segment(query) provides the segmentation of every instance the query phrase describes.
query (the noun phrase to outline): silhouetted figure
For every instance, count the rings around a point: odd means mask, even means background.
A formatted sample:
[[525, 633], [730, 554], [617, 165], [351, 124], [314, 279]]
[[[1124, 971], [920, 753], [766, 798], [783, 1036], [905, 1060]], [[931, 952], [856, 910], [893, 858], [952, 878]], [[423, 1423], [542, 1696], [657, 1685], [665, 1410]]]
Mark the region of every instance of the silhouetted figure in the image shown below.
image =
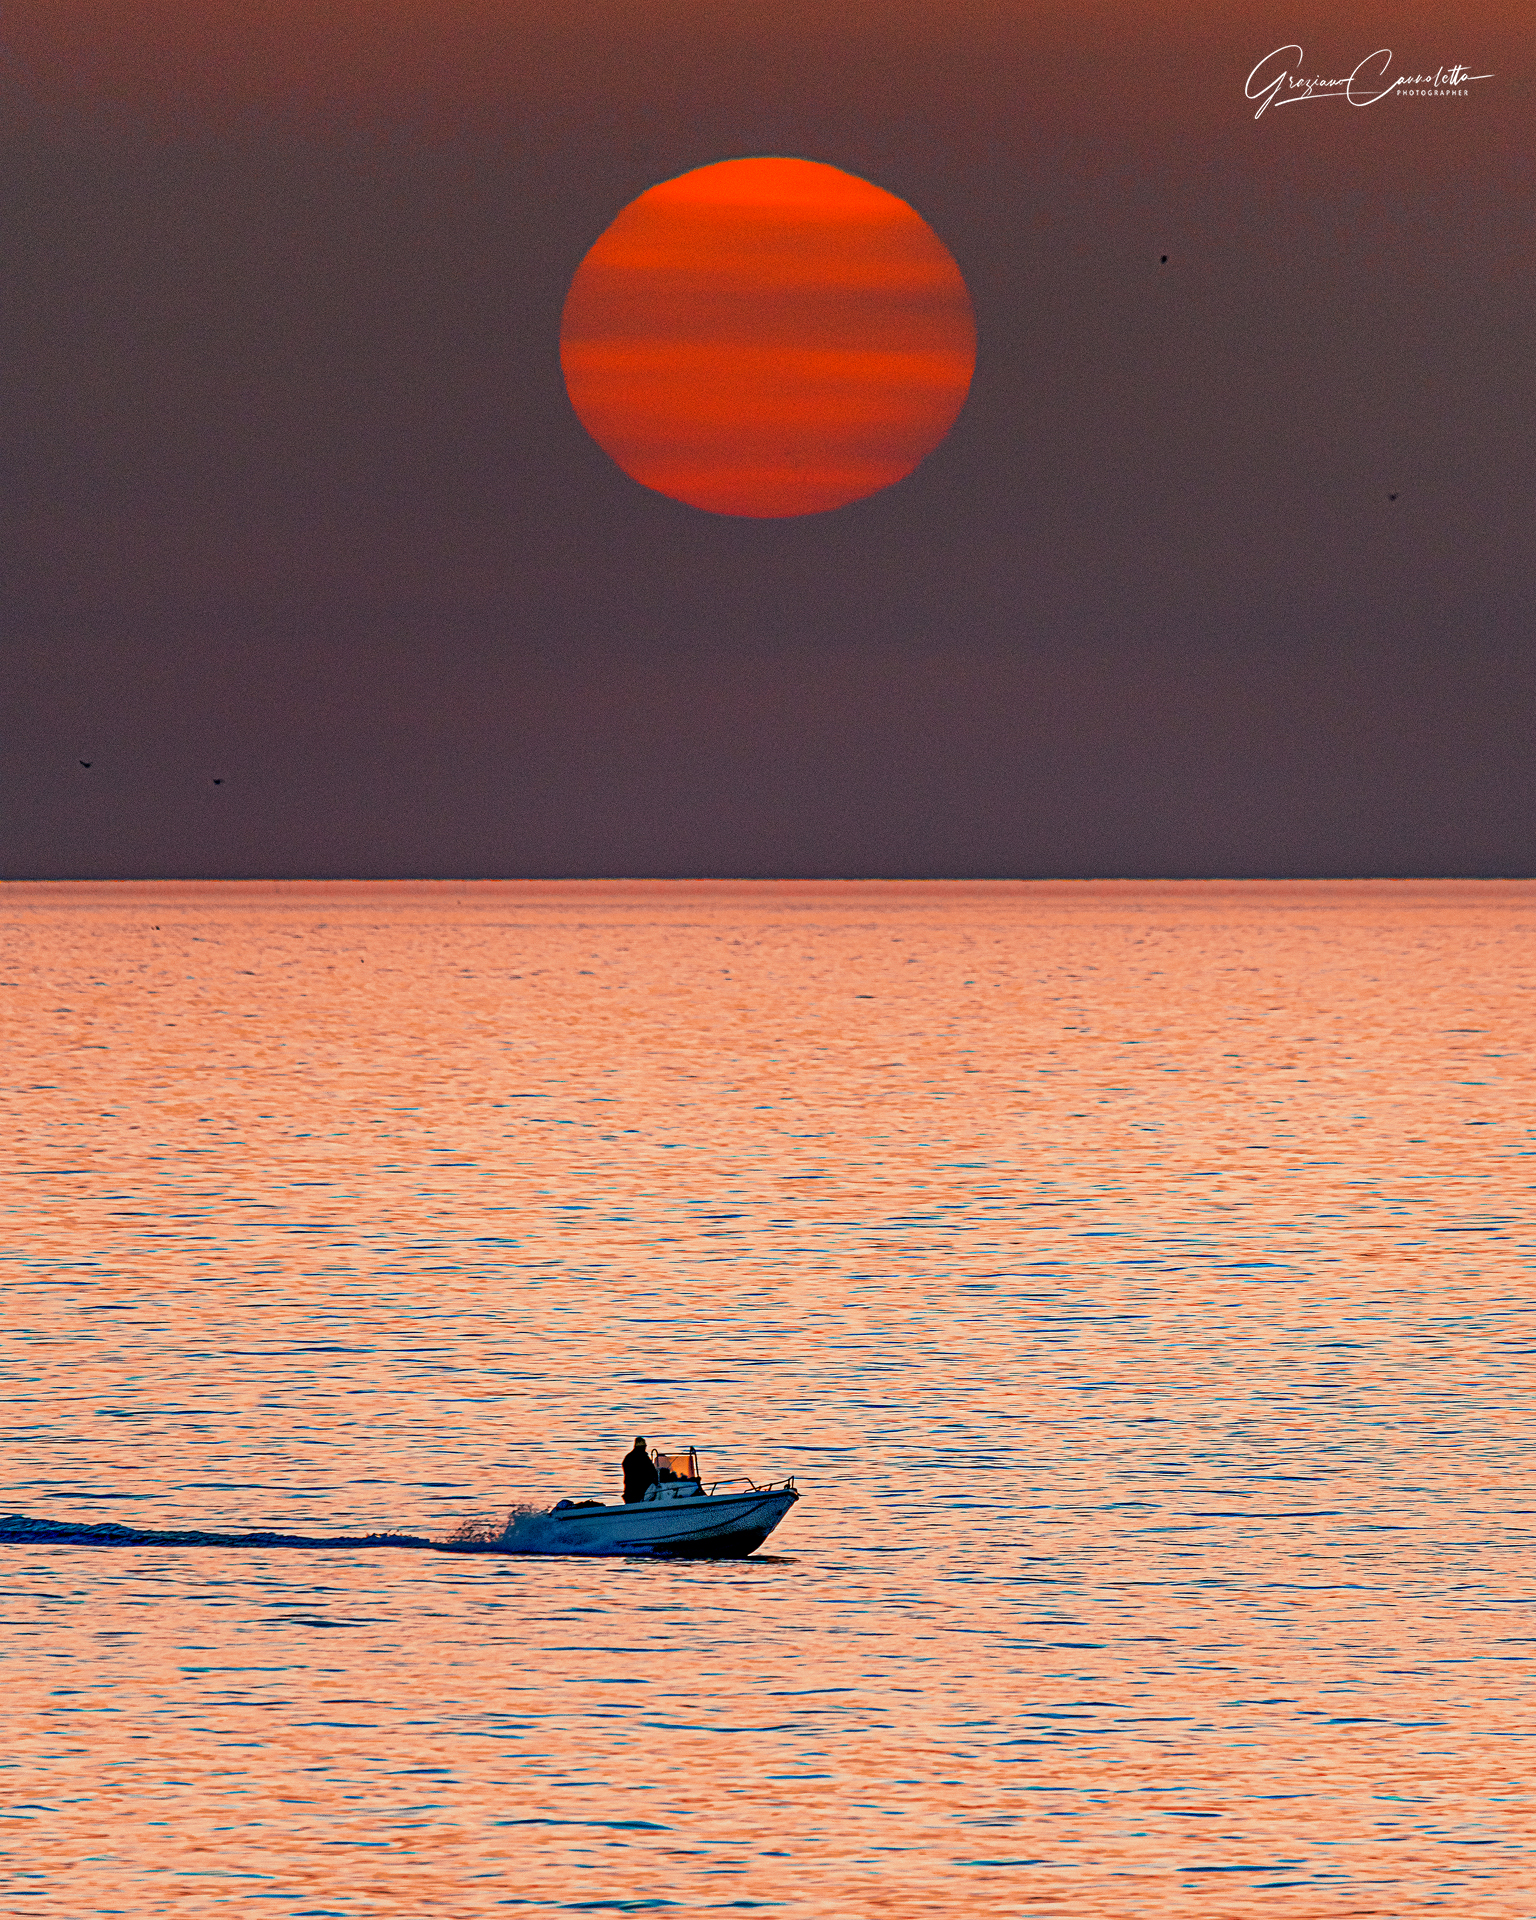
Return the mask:
[[1160, 257], [1160, 264], [1167, 264], [1170, 257], [1165, 254]]
[[217, 786], [223, 784], [223, 781], [221, 777], [214, 777], [211, 783]]
[[657, 1471], [651, 1459], [643, 1436], [637, 1436], [633, 1449], [623, 1458], [624, 1503], [634, 1503], [643, 1500], [646, 1491], [659, 1480]]

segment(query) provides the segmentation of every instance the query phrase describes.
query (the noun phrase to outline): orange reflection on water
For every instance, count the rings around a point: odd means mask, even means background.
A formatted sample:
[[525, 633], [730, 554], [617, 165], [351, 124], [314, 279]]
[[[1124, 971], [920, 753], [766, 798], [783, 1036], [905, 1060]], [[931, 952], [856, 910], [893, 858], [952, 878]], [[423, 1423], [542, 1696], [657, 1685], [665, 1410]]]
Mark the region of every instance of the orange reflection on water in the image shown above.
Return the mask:
[[3, 887], [5, 1510], [134, 1525], [447, 1530], [471, 1514], [615, 1486], [632, 1435], [701, 1446], [721, 1472], [794, 1470], [806, 1492], [762, 1562], [716, 1566], [6, 1544], [7, 1850], [31, 1912], [461, 1914], [598, 1901], [775, 1902], [787, 1914], [1157, 1914], [1528, 1913], [1532, 1042], [1529, 884]]

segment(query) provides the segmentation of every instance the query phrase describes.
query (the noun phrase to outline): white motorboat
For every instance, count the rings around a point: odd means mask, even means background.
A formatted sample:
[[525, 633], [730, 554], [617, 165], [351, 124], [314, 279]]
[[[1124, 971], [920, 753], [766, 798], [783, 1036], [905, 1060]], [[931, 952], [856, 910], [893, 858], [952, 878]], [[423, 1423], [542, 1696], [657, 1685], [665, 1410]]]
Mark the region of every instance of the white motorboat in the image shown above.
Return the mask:
[[792, 1478], [762, 1487], [750, 1481], [703, 1484], [695, 1448], [651, 1455], [661, 1478], [639, 1500], [611, 1504], [593, 1500], [560, 1500], [547, 1516], [556, 1526], [554, 1551], [578, 1553], [627, 1553], [696, 1558], [731, 1558], [748, 1556], [766, 1539], [800, 1497]]

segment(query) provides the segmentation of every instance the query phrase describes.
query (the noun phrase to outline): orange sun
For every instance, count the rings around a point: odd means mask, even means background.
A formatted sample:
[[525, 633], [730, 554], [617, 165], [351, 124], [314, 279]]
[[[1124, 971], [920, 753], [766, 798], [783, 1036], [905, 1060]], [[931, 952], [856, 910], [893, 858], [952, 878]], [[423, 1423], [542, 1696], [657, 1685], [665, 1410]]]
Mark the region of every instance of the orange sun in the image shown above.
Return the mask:
[[707, 165], [649, 189], [623, 210], [582, 261], [568, 291], [561, 322], [561, 364], [573, 408], [586, 430], [628, 475], [657, 492], [716, 513], [769, 519], [823, 511], [868, 496], [906, 476], [944, 439], [963, 405], [975, 366], [976, 334], [969, 292], [952, 256], [925, 221], [899, 197], [830, 165], [789, 158], [753, 158]]

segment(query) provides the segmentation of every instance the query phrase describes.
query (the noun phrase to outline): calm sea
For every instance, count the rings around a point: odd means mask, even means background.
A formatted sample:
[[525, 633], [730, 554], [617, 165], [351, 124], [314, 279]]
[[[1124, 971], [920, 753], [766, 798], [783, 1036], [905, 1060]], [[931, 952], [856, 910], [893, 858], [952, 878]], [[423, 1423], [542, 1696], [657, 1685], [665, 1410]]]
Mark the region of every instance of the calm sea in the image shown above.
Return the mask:
[[[0, 1580], [0, 1912], [22, 1915], [470, 1916], [514, 1912], [1273, 1917], [1536, 1914], [1533, 1447], [1536, 884], [587, 884], [7, 885], [0, 889], [0, 1255], [4, 1275]], [[757, 1560], [720, 1564], [47, 1539], [38, 1524], [446, 1536], [463, 1522], [615, 1489], [634, 1434], [703, 1449], [708, 1474], [796, 1475], [805, 1496]]]

